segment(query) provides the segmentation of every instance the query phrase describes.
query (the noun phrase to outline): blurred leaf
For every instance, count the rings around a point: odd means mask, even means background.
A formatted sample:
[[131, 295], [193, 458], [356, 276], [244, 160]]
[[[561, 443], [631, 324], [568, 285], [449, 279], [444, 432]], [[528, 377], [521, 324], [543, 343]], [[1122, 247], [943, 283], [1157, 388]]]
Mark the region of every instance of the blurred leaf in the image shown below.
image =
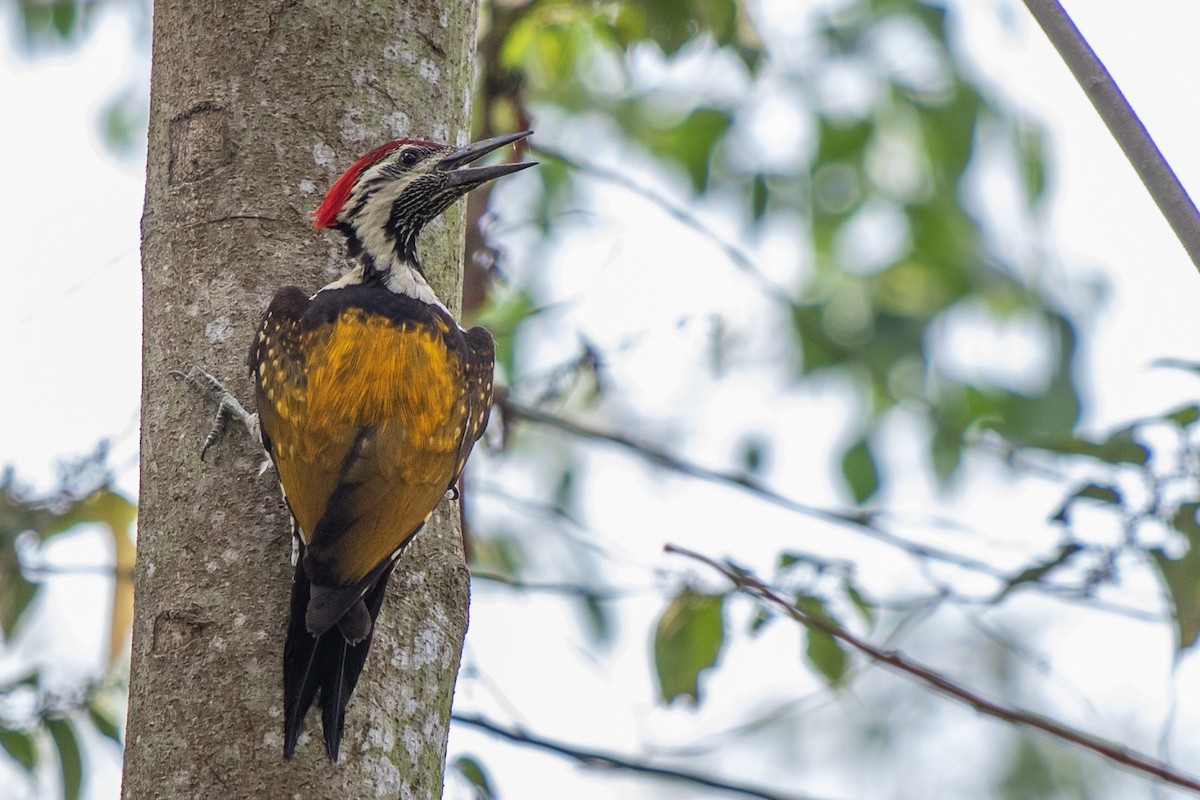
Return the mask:
[[1080, 498], [1095, 500], [1102, 503], [1118, 506], [1122, 505], [1123, 498], [1119, 490], [1113, 486], [1094, 483], [1089, 483], [1075, 489], [1063, 502], [1057, 511], [1050, 517], [1050, 521], [1065, 524], [1070, 521], [1070, 509], [1074, 502]]
[[1163, 418], [1174, 423], [1181, 428], [1187, 428], [1196, 422], [1200, 417], [1200, 405], [1192, 404], [1188, 404], [1164, 415]]
[[101, 693], [94, 693], [87, 705], [87, 711], [89, 719], [100, 734], [119, 745], [122, 745], [122, 730], [117, 720], [117, 716], [114, 709], [108, 707], [102, 698]]
[[852, 444], [843, 454], [841, 462], [842, 474], [856, 504], [861, 504], [869, 498], [878, 490], [880, 478], [877, 463], [866, 439], [862, 438]]
[[1061, 454], [1086, 456], [1110, 464], [1125, 464], [1144, 465], [1148, 462], [1150, 455], [1149, 449], [1133, 439], [1133, 428], [1124, 428], [1114, 433], [1106, 440], [1099, 442], [1068, 436], [1052, 436], [1028, 441], [1024, 446]]
[[1200, 526], [1195, 518], [1200, 502], [1188, 502], [1180, 505], [1171, 521], [1174, 528], [1187, 540], [1188, 550], [1178, 559], [1171, 559], [1162, 548], [1154, 548], [1150, 551], [1171, 603], [1174, 613], [1177, 654], [1182, 653], [1195, 643], [1200, 632]]
[[45, 719], [45, 724], [58, 753], [64, 800], [78, 800], [81, 793], [83, 777], [82, 770], [82, 757], [76, 732], [73, 723], [65, 717], [49, 717]]
[[489, 774], [475, 757], [465, 755], [456, 757], [449, 767], [458, 772], [472, 787], [475, 800], [494, 800], [499, 797], [492, 785]]
[[63, 40], [67, 39], [75, 32], [77, 17], [75, 6], [73, 2], [58, 2], [52, 4], [52, 25], [54, 29]]
[[761, 476], [769, 446], [766, 441], [756, 438], [745, 439], [741, 444], [741, 460], [743, 469], [748, 475]]
[[103, 112], [103, 137], [111, 149], [122, 154], [131, 154], [140, 153], [148, 123], [148, 106], [146, 98], [132, 87], [118, 94], [109, 101]]
[[475, 536], [471, 538], [470, 545], [469, 562], [471, 566], [489, 572], [495, 572], [505, 576], [516, 577], [520, 575], [524, 564], [524, 558], [520, 537], [514, 534], [493, 530], [488, 536]]
[[1073, 542], [1063, 543], [1052, 557], [1044, 562], [1032, 565], [1022, 570], [1006, 581], [1004, 586], [996, 598], [997, 602], [1005, 597], [1016, 588], [1022, 585], [1039, 582], [1056, 570], [1068, 564], [1073, 557], [1084, 549], [1082, 545]]
[[873, 627], [875, 619], [875, 609], [865, 598], [855, 584], [848, 580], [845, 584], [845, 590], [848, 597], [868, 627], [869, 628]]
[[1172, 369], [1189, 372], [1195, 375], [1200, 375], [1200, 362], [1194, 362], [1173, 358], [1164, 358], [1153, 361], [1152, 366], [1158, 368]]
[[1089, 483], [1077, 491], [1075, 496], [1081, 498], [1093, 499], [1102, 502], [1117, 505], [1121, 505], [1121, 495], [1114, 487], [1092, 483]]
[[846, 352], [825, 334], [820, 316], [821, 309], [813, 305], [801, 305], [797, 304], [792, 306], [792, 314], [793, 328], [800, 345], [801, 363], [801, 374], [806, 375], [822, 369], [842, 364], [846, 361]]
[[20, 0], [17, 4], [21, 19], [23, 44], [32, 50], [70, 43], [82, 30], [87, 20], [90, 3], [77, 3], [72, 0]]
[[1036, 208], [1045, 195], [1047, 169], [1046, 165], [1044, 140], [1042, 134], [1035, 129], [1024, 127], [1013, 136], [1016, 143], [1020, 174], [1026, 194], [1026, 200], [1029, 205]]
[[732, 118], [727, 112], [711, 108], [697, 108], [681, 121], [668, 127], [651, 129], [648, 133], [646, 142], [652, 153], [659, 158], [678, 162], [685, 168], [691, 180], [693, 192], [703, 194], [707, 189], [711, 162], [717, 145], [732, 123]]
[[[834, 687], [841, 684], [848, 668], [849, 660], [840, 642], [828, 634], [814, 628], [806, 626], [806, 657], [809, 662], [825, 679], [829, 686]], [[807, 615], [837, 625], [836, 621], [829, 613], [824, 603], [820, 599], [810, 596], [804, 596], [797, 599], [797, 607]]]
[[477, 323], [487, 328], [492, 334], [495, 340], [496, 354], [496, 364], [503, 369], [503, 376], [511, 382], [517, 376], [516, 355], [516, 334], [522, 322], [538, 311], [532, 296], [524, 290], [517, 289], [508, 291], [491, 291], [485, 303], [478, 311], [476, 317]]
[[757, 635], [771, 622], [775, 619], [774, 615], [769, 612], [764, 606], [759, 606], [751, 620], [747, 630], [752, 636]]
[[754, 223], [760, 223], [763, 219], [767, 211], [769, 190], [765, 176], [761, 174], [755, 174], [751, 183], [751, 217]]
[[1117, 431], [1102, 443], [1099, 457], [1103, 460], [1112, 463], [1124, 463], [1144, 465], [1150, 460], [1150, 449], [1134, 440], [1132, 426]]
[[681, 696], [698, 704], [701, 699], [699, 680], [701, 673], [715, 665], [722, 649], [725, 637], [723, 611], [725, 596], [700, 594], [688, 589], [670, 601], [660, 617], [654, 635], [654, 650], [655, 666], [662, 702], [668, 705]]
[[660, 0], [627, 0], [627, 5], [640, 10], [643, 16], [645, 36], [659, 45], [665, 54], [672, 55], [700, 32], [710, 33], [718, 44], [728, 44], [736, 33], [737, 7], [735, 0], [673, 0], [667, 3]]
[[39, 762], [39, 756], [36, 739], [29, 732], [17, 730], [0, 729], [0, 746], [32, 776]]
[[10, 641], [17, 633], [24, 614], [36, 596], [39, 586], [28, 581], [22, 576], [15, 562], [15, 552], [12, 556], [12, 564], [3, 569], [3, 580], [0, 584], [0, 631], [5, 639]]
[[612, 643], [614, 631], [611, 618], [601, 598], [595, 594], [587, 593], [580, 598], [580, 603], [586, 620], [588, 624], [588, 631], [593, 644], [597, 646], [605, 646]]
[[835, 119], [821, 115], [817, 121], [817, 150], [814, 163], [827, 164], [843, 162], [858, 163], [862, 161], [868, 143], [876, 128], [872, 120], [845, 120]]
[[575, 480], [575, 470], [569, 466], [560, 470], [559, 479], [556, 484], [553, 496], [553, 505], [568, 512], [574, 508], [574, 503], [576, 487]]

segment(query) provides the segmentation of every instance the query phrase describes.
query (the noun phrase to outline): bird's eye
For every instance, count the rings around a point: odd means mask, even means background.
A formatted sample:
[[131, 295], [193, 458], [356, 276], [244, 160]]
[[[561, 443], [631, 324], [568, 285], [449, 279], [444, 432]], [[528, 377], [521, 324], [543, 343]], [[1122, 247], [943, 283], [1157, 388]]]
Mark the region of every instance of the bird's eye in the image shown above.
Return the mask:
[[414, 149], [407, 149], [400, 154], [400, 162], [403, 166], [410, 167], [415, 165], [419, 159], [419, 153]]

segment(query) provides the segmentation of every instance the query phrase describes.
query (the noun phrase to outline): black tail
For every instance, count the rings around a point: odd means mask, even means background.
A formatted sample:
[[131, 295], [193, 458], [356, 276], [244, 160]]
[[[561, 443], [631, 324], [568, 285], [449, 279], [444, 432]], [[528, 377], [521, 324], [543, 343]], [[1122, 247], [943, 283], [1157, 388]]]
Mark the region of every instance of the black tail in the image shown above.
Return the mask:
[[390, 563], [381, 573], [377, 582], [362, 596], [372, 623], [370, 634], [356, 644], [351, 645], [336, 625], [317, 638], [310, 634], [305, 621], [312, 587], [300, 559], [297, 564], [292, 589], [290, 618], [283, 660], [285, 716], [284, 758], [290, 759], [293, 755], [307, 713], [319, 691], [326, 754], [331, 761], [337, 761], [344, 724], [346, 707], [361, 674], [373, 636], [373, 624], [378, 614], [392, 569]]

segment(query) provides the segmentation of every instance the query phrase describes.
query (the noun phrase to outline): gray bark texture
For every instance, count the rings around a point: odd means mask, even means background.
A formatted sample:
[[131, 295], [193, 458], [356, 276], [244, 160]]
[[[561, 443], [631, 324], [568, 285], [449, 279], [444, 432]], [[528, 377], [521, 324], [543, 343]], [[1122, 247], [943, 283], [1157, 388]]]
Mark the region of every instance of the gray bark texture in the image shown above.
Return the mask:
[[[340, 236], [314, 231], [307, 216], [340, 172], [367, 150], [393, 138], [467, 142], [477, 4], [473, 2], [288, 0], [240, 3], [157, 0], [154, 10], [154, 42], [146, 201], [143, 223], [144, 328], [139, 546], [135, 580], [136, 602], [123, 794], [124, 798], [440, 798], [452, 696], [467, 622], [468, 584], [456, 507], [446, 501], [405, 554], [392, 581], [362, 679], [349, 707], [341, 763], [328, 764], [321, 749], [319, 712], [311, 712], [294, 761], [282, 761], [281, 661], [291, 582], [290, 527], [273, 470], [257, 474], [264, 454], [236, 425], [201, 463], [198, 452], [215, 410], [205, 398], [170, 377], [169, 371], [202, 364], [244, 401], [253, 396], [244, 360], [256, 325], [276, 288], [292, 283], [312, 292], [346, 270]], [[432, 286], [453, 309], [461, 292], [462, 208], [457, 206], [426, 230], [419, 245]]]

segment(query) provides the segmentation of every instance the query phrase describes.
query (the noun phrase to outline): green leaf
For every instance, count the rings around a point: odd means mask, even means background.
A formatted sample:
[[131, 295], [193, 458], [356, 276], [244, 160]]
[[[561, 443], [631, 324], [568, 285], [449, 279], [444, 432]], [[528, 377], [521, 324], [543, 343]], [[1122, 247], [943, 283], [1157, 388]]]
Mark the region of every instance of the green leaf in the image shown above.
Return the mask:
[[1005, 585], [999, 594], [997, 600], [1006, 596], [1014, 589], [1024, 584], [1035, 583], [1042, 580], [1054, 571], [1064, 566], [1078, 553], [1084, 549], [1082, 545], [1071, 541], [1060, 546], [1056, 553], [1049, 559], [1041, 563], [1033, 565], [1022, 570], [1006, 581]]
[[33, 735], [25, 731], [0, 729], [0, 746], [32, 776], [39, 762], [39, 755], [36, 740]]
[[866, 438], [862, 438], [855, 442], [843, 453], [841, 467], [843, 476], [856, 504], [861, 504], [872, 496], [879, 489], [880, 477], [877, 464]]
[[17, 633], [24, 614], [38, 593], [39, 586], [26, 580], [14, 563], [11, 570], [5, 569], [0, 582], [0, 630], [5, 640], [11, 640]]
[[862, 618], [864, 622], [869, 628], [873, 627], [875, 619], [875, 610], [873, 606], [861, 593], [854, 583], [847, 581], [845, 584], [845, 590], [848, 597]]
[[68, 40], [74, 32], [77, 24], [75, 6], [74, 2], [57, 2], [52, 5], [52, 26], [62, 40]]
[[1188, 551], [1178, 559], [1171, 559], [1162, 548], [1153, 548], [1150, 552], [1171, 603], [1174, 613], [1177, 655], [1191, 647], [1200, 635], [1200, 526], [1195, 518], [1200, 503], [1188, 502], [1180, 505], [1172, 519], [1173, 528], [1184, 536], [1188, 544]]
[[1150, 454], [1149, 449], [1134, 439], [1132, 426], [1113, 432], [1106, 440], [1099, 442], [1068, 436], [1055, 436], [1038, 438], [1028, 441], [1025, 446], [1067, 455], [1080, 455], [1112, 464], [1126, 464], [1145, 465], [1149, 460]]
[[45, 724], [58, 753], [64, 800], [78, 800], [81, 793], [83, 776], [81, 751], [74, 726], [70, 720], [64, 717], [49, 717], [45, 719]]
[[930, 443], [932, 467], [940, 483], [946, 483], [957, 471], [961, 463], [963, 447], [962, 431], [953, 429], [944, 424], [936, 428]]
[[741, 460], [744, 471], [750, 475], [761, 476], [764, 466], [764, 462], [769, 446], [766, 441], [756, 438], [751, 438], [742, 442]]
[[[828, 685], [832, 687], [840, 685], [844, 679], [849, 664], [849, 660], [840, 642], [829, 634], [812, 627], [806, 627], [806, 657], [809, 662], [825, 679]], [[836, 621], [829, 613], [821, 600], [811, 596], [804, 596], [797, 599], [797, 607], [809, 616], [837, 625]]]
[[532, 296], [524, 290], [497, 291], [491, 292], [476, 316], [477, 323], [487, 328], [492, 334], [495, 340], [496, 356], [496, 365], [502, 368], [504, 376], [511, 381], [517, 375], [516, 354], [516, 345], [518, 329], [524, 321], [539, 311]]
[[828, 164], [838, 162], [860, 163], [864, 157], [866, 148], [875, 130], [874, 122], [870, 120], [851, 121], [837, 120], [824, 116], [818, 118], [816, 164]]
[[1115, 432], [1101, 444], [1100, 458], [1109, 463], [1123, 463], [1144, 465], [1149, 461], [1150, 453], [1148, 448], [1134, 440], [1133, 427], [1126, 427]]
[[721, 652], [725, 637], [723, 611], [725, 596], [701, 594], [688, 589], [676, 597], [667, 605], [659, 619], [654, 636], [654, 650], [655, 666], [662, 702], [669, 704], [681, 696], [698, 704], [701, 699], [699, 678], [702, 673], [715, 665]]
[[475, 800], [494, 800], [499, 797], [492, 785], [489, 774], [475, 757], [463, 755], [458, 757], [451, 763], [450, 767], [457, 772], [472, 785]]
[[1089, 483], [1078, 488], [1064, 500], [1059, 509], [1051, 516], [1050, 521], [1065, 524], [1070, 521], [1070, 509], [1075, 501], [1082, 498], [1093, 500], [1110, 505], [1121, 506], [1123, 502], [1123, 496], [1117, 488], [1109, 485], [1094, 483]]
[[1046, 164], [1044, 139], [1040, 131], [1026, 127], [1015, 133], [1014, 137], [1019, 164], [1020, 176], [1026, 192], [1026, 201], [1030, 207], [1035, 208], [1039, 205], [1045, 194], [1047, 169]]
[[1200, 405], [1192, 404], [1188, 404], [1164, 415], [1164, 419], [1171, 421], [1181, 428], [1187, 428], [1200, 419]]
[[808, 563], [812, 560], [808, 556], [788, 551], [783, 551], [778, 554], [777, 559], [777, 569], [781, 572], [788, 570], [797, 563]]
[[681, 121], [670, 126], [649, 131], [647, 143], [652, 153], [660, 158], [677, 161], [686, 169], [691, 180], [693, 191], [697, 194], [703, 194], [708, 185], [710, 165], [717, 145], [733, 122], [728, 112], [712, 108], [697, 108]]
[[90, 698], [87, 708], [88, 717], [99, 733], [119, 745], [122, 745], [122, 730], [117, 720], [117, 716], [112, 709], [107, 707], [98, 694]]
[[1117, 505], [1121, 505], [1121, 495], [1118, 490], [1111, 486], [1093, 483], [1089, 483], [1077, 491], [1075, 497], [1091, 499], [1110, 504]]
[[644, 15], [646, 37], [655, 41], [667, 56], [673, 54], [702, 31], [711, 34], [716, 42], [721, 45], [731, 43], [737, 31], [737, 6], [735, 0], [675, 0], [671, 3], [660, 0], [627, 0], [628, 4], [639, 9]]
[[608, 645], [612, 642], [613, 634], [613, 628], [611, 618], [601, 598], [597, 595], [588, 593], [583, 595], [580, 599], [580, 603], [593, 644], [600, 646]]
[[760, 606], [756, 611], [749, 624], [748, 631], [752, 636], [758, 635], [770, 623], [776, 618], [764, 607]]
[[765, 176], [761, 174], [755, 174], [751, 184], [751, 213], [753, 222], [757, 224], [761, 222], [767, 211], [769, 190]]

